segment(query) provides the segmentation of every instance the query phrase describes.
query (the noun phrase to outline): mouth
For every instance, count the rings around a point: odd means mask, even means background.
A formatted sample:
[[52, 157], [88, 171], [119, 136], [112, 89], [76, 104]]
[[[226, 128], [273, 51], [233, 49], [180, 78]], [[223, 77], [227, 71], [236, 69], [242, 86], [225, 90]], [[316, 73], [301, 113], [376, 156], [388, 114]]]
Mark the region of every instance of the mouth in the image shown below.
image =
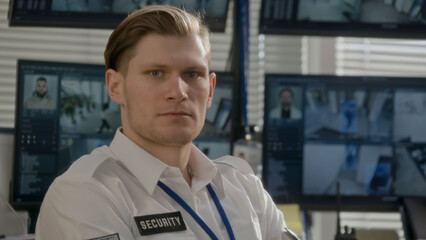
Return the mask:
[[189, 112], [185, 111], [169, 111], [171, 112], [167, 112], [160, 114], [160, 116], [173, 117], [189, 117], [192, 115]]

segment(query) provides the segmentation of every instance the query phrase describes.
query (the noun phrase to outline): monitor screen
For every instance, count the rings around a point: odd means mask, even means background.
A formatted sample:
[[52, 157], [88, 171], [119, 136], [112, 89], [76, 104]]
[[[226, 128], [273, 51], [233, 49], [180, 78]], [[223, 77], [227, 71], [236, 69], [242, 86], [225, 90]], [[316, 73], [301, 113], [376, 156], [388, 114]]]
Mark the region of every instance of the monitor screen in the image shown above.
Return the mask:
[[379, 77], [360, 77], [293, 75], [272, 75], [266, 74], [263, 167], [263, 176], [267, 189], [275, 200], [281, 203], [296, 202], [309, 206], [331, 206], [336, 203], [337, 183], [341, 186], [339, 190], [343, 203], [347, 207], [391, 207], [397, 205], [401, 197], [415, 197], [426, 198], [426, 126], [423, 122], [426, 118], [426, 79], [414, 78]]
[[51, 0], [11, 0], [9, 16], [11, 26], [39, 26], [87, 28], [115, 28], [128, 14], [136, 10], [151, 5], [170, 5], [184, 8], [190, 12], [200, 12], [204, 17], [212, 32], [224, 32], [226, 24], [228, 10], [229, 0], [202, 1], [194, 0], [155, 0], [153, 1], [139, 0]]
[[[83, 155], [89, 153], [97, 147], [110, 144], [117, 128], [121, 126], [120, 107], [109, 98], [105, 82], [105, 65], [98, 65], [19, 60], [18, 67], [15, 130], [14, 169], [11, 203], [14, 207], [24, 209], [38, 209], [48, 188], [55, 178], [67, 170], [71, 163]], [[207, 111], [205, 128], [194, 143], [198, 147], [209, 156], [213, 158], [231, 153], [232, 131], [232, 92], [234, 81], [233, 75], [226, 73], [217, 73], [217, 84], [214, 98], [211, 108]]]
[[54, 179], [68, 168], [70, 164], [81, 156], [90, 152], [97, 147], [109, 144], [113, 137], [117, 128], [121, 126], [120, 107], [110, 100], [105, 83], [105, 69], [103, 65], [95, 65], [49, 62], [18, 60], [18, 71], [15, 127], [14, 180], [12, 202], [15, 207], [36, 207], [41, 202], [46, 191]]
[[260, 21], [260, 32], [268, 34], [314, 35], [335, 36], [381, 37], [404, 38], [422, 38], [426, 36], [426, 3], [422, 0], [372, 0], [362, 1], [358, 0], [342, 1], [316, 0], [263, 0], [262, 5]]
[[205, 124], [203, 129], [200, 134], [194, 142], [195, 145], [211, 159], [215, 159], [223, 156], [232, 154], [232, 141], [234, 134], [233, 114], [235, 105], [233, 101], [237, 100], [233, 98], [234, 92], [235, 77], [232, 73], [216, 72], [216, 85], [214, 93], [212, 105], [207, 111]]

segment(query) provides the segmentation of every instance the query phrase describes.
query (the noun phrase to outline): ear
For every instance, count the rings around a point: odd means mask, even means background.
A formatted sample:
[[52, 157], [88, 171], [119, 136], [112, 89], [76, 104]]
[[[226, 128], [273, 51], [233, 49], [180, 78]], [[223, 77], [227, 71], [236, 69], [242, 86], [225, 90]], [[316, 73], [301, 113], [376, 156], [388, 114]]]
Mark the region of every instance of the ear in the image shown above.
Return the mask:
[[216, 76], [214, 72], [213, 72], [209, 74], [209, 92], [207, 105], [207, 109], [209, 109], [211, 106], [213, 98], [213, 94], [215, 89], [216, 83]]
[[124, 78], [122, 74], [112, 69], [108, 69], [105, 76], [106, 84], [110, 98], [116, 103], [120, 105], [125, 103], [124, 102], [123, 91], [123, 86]]

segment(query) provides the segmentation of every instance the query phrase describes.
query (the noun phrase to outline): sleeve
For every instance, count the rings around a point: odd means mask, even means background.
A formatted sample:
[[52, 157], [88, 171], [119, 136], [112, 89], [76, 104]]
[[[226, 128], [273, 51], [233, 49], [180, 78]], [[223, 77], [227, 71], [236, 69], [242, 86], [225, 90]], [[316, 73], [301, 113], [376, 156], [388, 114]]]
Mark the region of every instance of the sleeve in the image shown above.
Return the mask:
[[269, 194], [264, 189], [262, 184], [259, 178], [257, 178], [256, 183], [257, 190], [259, 194], [260, 213], [258, 213], [261, 230], [263, 234], [264, 239], [271, 239], [294, 240], [300, 240], [292, 231], [288, 229], [284, 219], [283, 213], [278, 209]]
[[91, 182], [79, 182], [60, 180], [55, 180], [45, 197], [41, 207], [36, 226], [36, 240], [58, 240], [56, 239], [69, 240], [99, 238], [108, 235], [117, 234], [120, 240], [134, 239], [130, 227], [132, 222], [125, 210], [101, 184], [95, 181]]

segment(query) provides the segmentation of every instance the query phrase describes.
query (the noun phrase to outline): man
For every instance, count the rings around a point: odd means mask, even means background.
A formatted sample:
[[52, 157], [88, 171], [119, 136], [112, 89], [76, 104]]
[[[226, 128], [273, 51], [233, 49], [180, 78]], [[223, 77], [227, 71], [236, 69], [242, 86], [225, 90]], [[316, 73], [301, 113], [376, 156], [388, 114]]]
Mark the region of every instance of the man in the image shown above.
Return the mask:
[[213, 161], [209, 159], [191, 143], [203, 127], [206, 111], [211, 105], [216, 78], [214, 73], [209, 73], [210, 49], [208, 30], [197, 17], [171, 6], [153, 6], [137, 11], [124, 20], [111, 35], [105, 51], [106, 81], [110, 98], [121, 106], [122, 128], [118, 129], [110, 146], [99, 148], [76, 161], [65, 174], [55, 180], [44, 199], [36, 228], [36, 239], [226, 239], [294, 239], [285, 224], [282, 213], [278, 210], [267, 193], [263, 189], [261, 183], [244, 160], [229, 156]]
[[36, 88], [31, 97], [25, 102], [24, 107], [26, 109], [45, 109], [52, 110], [56, 108], [56, 104], [51, 98], [48, 94], [48, 89], [47, 82], [46, 78], [42, 77], [38, 77], [36, 81]]
[[280, 105], [271, 110], [269, 114], [270, 118], [275, 118], [294, 119], [299, 119], [303, 116], [301, 112], [298, 108], [293, 105], [293, 92], [291, 89], [287, 88], [282, 90], [281, 90], [279, 95], [280, 99]]

